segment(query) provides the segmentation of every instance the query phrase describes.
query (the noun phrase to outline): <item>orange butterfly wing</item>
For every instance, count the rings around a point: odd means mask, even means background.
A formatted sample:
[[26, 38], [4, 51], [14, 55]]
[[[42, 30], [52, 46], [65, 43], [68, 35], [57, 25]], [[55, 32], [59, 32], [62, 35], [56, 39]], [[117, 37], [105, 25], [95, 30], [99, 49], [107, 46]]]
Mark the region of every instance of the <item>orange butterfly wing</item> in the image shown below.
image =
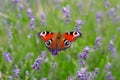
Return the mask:
[[44, 42], [46, 46], [49, 50], [51, 52], [53, 53], [51, 54], [59, 54], [57, 53], [61, 50], [64, 50], [70, 47], [72, 42], [77, 39], [77, 38], [82, 36], [83, 35], [79, 32], [69, 32], [62, 34], [59, 32], [56, 34], [52, 32], [45, 31], [43, 32], [39, 32], [38, 35]]

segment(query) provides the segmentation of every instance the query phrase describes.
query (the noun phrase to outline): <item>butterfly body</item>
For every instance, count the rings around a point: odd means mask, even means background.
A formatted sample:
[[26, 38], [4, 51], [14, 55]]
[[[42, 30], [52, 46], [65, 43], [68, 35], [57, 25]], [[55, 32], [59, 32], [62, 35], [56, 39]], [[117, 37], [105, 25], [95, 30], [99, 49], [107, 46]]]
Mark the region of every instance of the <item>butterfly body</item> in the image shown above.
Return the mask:
[[51, 53], [52, 51], [53, 56], [54, 55], [58, 54], [59, 51], [64, 50], [70, 47], [72, 42], [76, 40], [77, 38], [82, 36], [83, 35], [79, 32], [67, 32], [63, 34], [60, 32], [57, 33], [57, 34], [53, 32], [43, 31], [45, 32], [40, 32], [38, 33], [38, 37], [40, 37], [41, 38], [43, 42], [45, 42], [46, 47], [48, 48]]

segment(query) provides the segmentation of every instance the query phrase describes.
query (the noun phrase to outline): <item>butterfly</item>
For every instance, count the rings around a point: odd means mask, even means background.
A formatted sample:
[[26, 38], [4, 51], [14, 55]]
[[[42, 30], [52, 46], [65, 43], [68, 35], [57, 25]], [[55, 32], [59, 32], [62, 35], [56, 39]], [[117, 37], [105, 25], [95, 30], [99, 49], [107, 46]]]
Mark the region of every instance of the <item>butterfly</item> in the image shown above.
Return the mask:
[[53, 55], [57, 55], [61, 50], [64, 50], [70, 47], [72, 42], [76, 40], [77, 38], [82, 37], [82, 33], [80, 32], [67, 32], [62, 34], [61, 32], [56, 33], [47, 31], [43, 31], [38, 33], [38, 37], [40, 37], [45, 44], [46, 46]]

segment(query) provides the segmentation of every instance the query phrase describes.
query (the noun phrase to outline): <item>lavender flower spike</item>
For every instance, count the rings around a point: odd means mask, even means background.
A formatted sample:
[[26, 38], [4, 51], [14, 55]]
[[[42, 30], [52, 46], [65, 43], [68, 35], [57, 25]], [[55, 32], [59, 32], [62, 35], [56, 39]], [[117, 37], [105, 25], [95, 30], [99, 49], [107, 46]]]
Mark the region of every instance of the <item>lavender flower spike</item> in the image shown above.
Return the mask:
[[12, 62], [13, 59], [9, 52], [3, 52], [3, 56], [6, 61], [8, 62]]
[[96, 14], [96, 22], [101, 22], [101, 21], [103, 17], [103, 13], [100, 11], [99, 10]]
[[78, 71], [77, 72], [77, 76], [78, 80], [87, 80], [89, 76], [88, 76], [87, 72], [87, 68], [82, 68]]
[[40, 70], [40, 63], [42, 62], [42, 58], [40, 57], [38, 57], [35, 61], [33, 65], [32, 66], [33, 69]]
[[110, 7], [110, 3], [109, 0], [106, 0], [104, 4], [105, 6], [105, 8], [109, 8]]
[[14, 67], [13, 74], [14, 72], [13, 78], [19, 78], [19, 75], [21, 71], [22, 70], [18, 69], [17, 65], [14, 65]]
[[110, 53], [111, 51], [113, 55], [116, 56], [117, 56], [117, 51], [115, 47], [114, 49], [114, 44], [112, 40], [110, 40], [108, 51], [109, 49]]
[[73, 31], [80, 32], [82, 24], [83, 24], [83, 21], [81, 20], [76, 20], [75, 30]]
[[46, 26], [46, 16], [44, 12], [43, 11], [40, 15], [40, 18], [42, 26]]
[[111, 72], [108, 72], [106, 76], [106, 79], [109, 80], [114, 80], [114, 77]]
[[67, 24], [71, 22], [70, 15], [70, 6], [68, 5], [65, 7], [63, 7], [62, 12], [64, 13], [66, 21]]

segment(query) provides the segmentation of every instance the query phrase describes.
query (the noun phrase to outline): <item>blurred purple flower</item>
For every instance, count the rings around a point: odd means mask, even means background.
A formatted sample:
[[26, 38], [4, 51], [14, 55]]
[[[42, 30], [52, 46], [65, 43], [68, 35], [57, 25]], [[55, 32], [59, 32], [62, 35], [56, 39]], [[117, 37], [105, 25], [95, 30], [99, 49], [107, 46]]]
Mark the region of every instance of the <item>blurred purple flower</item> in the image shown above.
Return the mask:
[[12, 38], [12, 33], [10, 29], [8, 29], [8, 41], [11, 42]]
[[42, 61], [42, 58], [40, 57], [38, 57], [35, 61], [33, 65], [32, 64], [32, 69], [40, 70], [40, 65]]
[[77, 79], [80, 80], [87, 80], [89, 76], [88, 77], [87, 68], [81, 68], [78, 72], [77, 70], [77, 74], [75, 75], [77, 75]]
[[92, 1], [90, 8], [91, 13], [92, 12], [95, 11], [95, 1]]
[[75, 30], [73, 31], [80, 32], [82, 24], [83, 24], [83, 21], [81, 20], [76, 20]]
[[19, 13], [18, 16], [19, 20], [20, 19], [22, 18], [22, 14]]
[[109, 62], [105, 65], [104, 70], [106, 72], [110, 71], [111, 67], [112, 69], [112, 64]]
[[42, 78], [39, 80], [49, 80], [46, 78]]
[[21, 0], [12, 0], [13, 3], [17, 3], [21, 2]]
[[14, 65], [14, 67], [13, 74], [14, 72], [13, 78], [19, 78], [19, 75], [21, 71], [17, 66], [18, 65]]
[[35, 19], [33, 17], [30, 21], [29, 25], [31, 30], [34, 30], [36, 23], [35, 24]]
[[91, 72], [91, 76], [89, 76], [90, 80], [95, 80], [95, 77], [96, 79], [99, 71], [99, 68], [95, 68], [93, 72]]
[[70, 6], [68, 5], [65, 7], [63, 7], [62, 12], [64, 13], [65, 17], [66, 20], [65, 20], [67, 24], [71, 22], [70, 15], [71, 9], [70, 11]]
[[86, 46], [83, 51], [83, 52], [78, 55], [79, 59], [79, 62], [81, 66], [85, 66], [85, 61], [83, 60], [86, 60], [88, 56], [88, 55], [90, 52], [90, 48], [87, 46]]
[[46, 51], [41, 51], [40, 57], [43, 59], [45, 59], [46, 55]]
[[101, 44], [102, 37], [100, 36], [98, 36], [95, 41], [95, 42], [94, 50], [98, 50], [97, 49]]
[[3, 56], [6, 61], [8, 62], [12, 62], [13, 59], [9, 52], [3, 52]]
[[101, 21], [103, 17], [103, 13], [100, 11], [99, 10], [96, 14], [96, 20], [97, 22], [101, 22]]
[[79, 63], [81, 66], [85, 66], [86, 62], [84, 60], [80, 59], [79, 58]]
[[111, 72], [108, 72], [106, 76], [106, 79], [109, 80], [114, 80], [114, 77]]
[[34, 17], [33, 12], [31, 8], [28, 8], [27, 10], [28, 18], [31, 19], [29, 20], [34, 19]]
[[99, 71], [99, 68], [95, 68], [94, 71], [97, 75]]
[[78, 6], [79, 11], [82, 12], [84, 8], [84, 3], [83, 2], [79, 2], [77, 6]]
[[114, 49], [114, 44], [112, 40], [110, 40], [108, 49], [111, 53], [112, 51], [112, 53], [116, 58], [117, 56], [117, 51], [115, 47]]
[[67, 77], [69, 78], [66, 80], [75, 80], [71, 77]]
[[115, 16], [116, 16], [116, 12], [115, 8], [111, 8], [108, 12], [108, 17], [109, 15], [110, 19], [114, 20]]
[[31, 53], [27, 53], [25, 59], [28, 60], [30, 59], [31, 55]]
[[40, 70], [40, 65], [45, 58], [46, 56], [46, 51], [41, 51], [41, 53], [39, 57], [37, 58], [32, 66], [33, 69]]
[[96, 46], [100, 46], [100, 42], [102, 38], [103, 37], [99, 36], [96, 38], [95, 44]]
[[46, 16], [44, 12], [43, 11], [40, 15], [40, 18], [42, 26], [46, 26]]
[[109, 0], [105, 0], [104, 6], [106, 7], [104, 8], [109, 8], [110, 7], [110, 3]]
[[18, 6], [20, 10], [23, 10], [24, 8], [23, 4], [19, 4], [19, 6]]

